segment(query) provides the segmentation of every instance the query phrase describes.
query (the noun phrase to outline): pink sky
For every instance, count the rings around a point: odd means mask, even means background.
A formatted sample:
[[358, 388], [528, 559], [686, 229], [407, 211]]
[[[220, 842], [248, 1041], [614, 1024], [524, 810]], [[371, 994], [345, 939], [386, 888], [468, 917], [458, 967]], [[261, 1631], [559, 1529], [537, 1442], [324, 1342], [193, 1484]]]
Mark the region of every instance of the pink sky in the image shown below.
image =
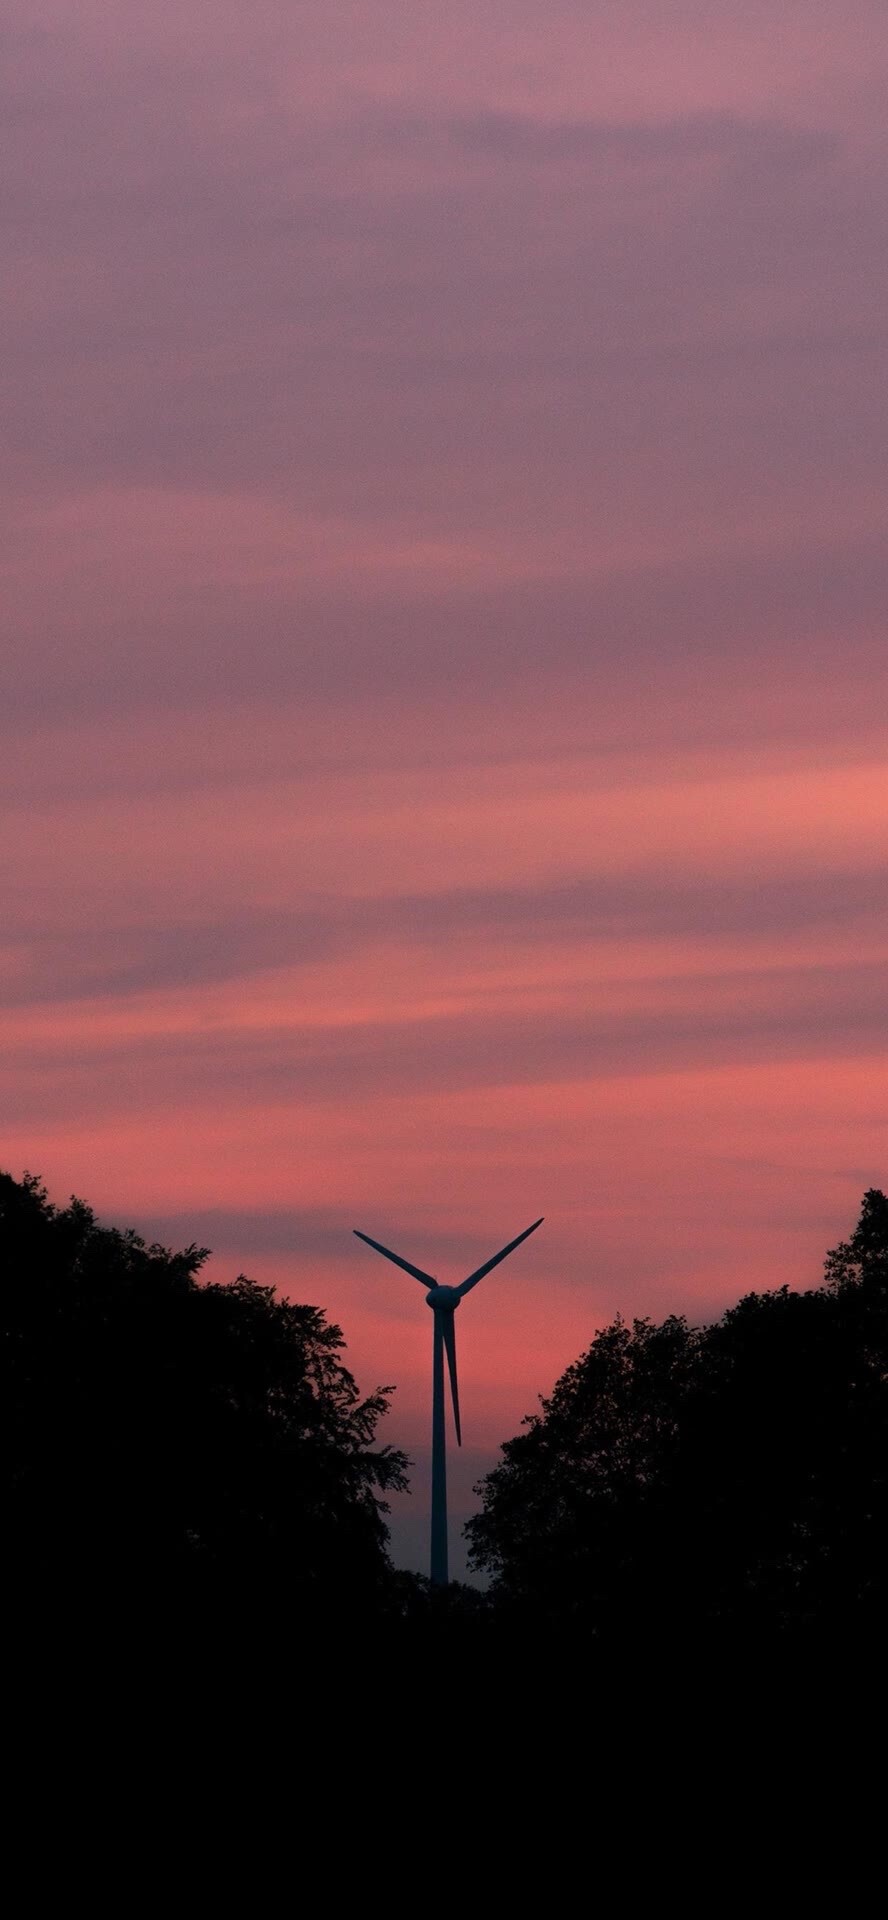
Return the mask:
[[422, 1565], [431, 1324], [417, 1288], [350, 1238], [354, 1225], [454, 1279], [543, 1212], [547, 1225], [459, 1316], [466, 1453], [454, 1483], [460, 1511], [498, 1443], [613, 1313], [713, 1315], [748, 1286], [816, 1283], [824, 1250], [851, 1228], [864, 1186], [884, 1185], [888, 808], [885, 487], [888, 147], [884, 2], [677, 0], [324, 4], [70, 6], [20, 0], [5, 31], [5, 195], [3, 841], [1, 1160], [149, 1235], [211, 1243], [215, 1278], [243, 1269], [325, 1306], [343, 1325], [358, 1379], [398, 1385], [387, 1435], [417, 1458], [416, 1494], [395, 1515], [396, 1553]]

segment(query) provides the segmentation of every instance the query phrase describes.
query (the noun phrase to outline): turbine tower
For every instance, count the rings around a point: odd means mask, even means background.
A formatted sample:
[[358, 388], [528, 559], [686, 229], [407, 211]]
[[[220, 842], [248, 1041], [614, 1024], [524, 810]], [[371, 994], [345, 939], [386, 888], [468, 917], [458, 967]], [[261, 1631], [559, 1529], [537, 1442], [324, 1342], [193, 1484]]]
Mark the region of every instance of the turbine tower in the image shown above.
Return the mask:
[[440, 1285], [435, 1278], [358, 1230], [353, 1230], [359, 1238], [428, 1288], [426, 1299], [434, 1318], [433, 1351], [432, 1490], [430, 1574], [433, 1583], [443, 1585], [448, 1582], [448, 1546], [447, 1523], [444, 1394], [444, 1355], [446, 1349], [457, 1443], [461, 1445], [455, 1338], [454, 1314], [463, 1297], [484, 1277], [542, 1224], [542, 1217], [482, 1265], [457, 1287]]

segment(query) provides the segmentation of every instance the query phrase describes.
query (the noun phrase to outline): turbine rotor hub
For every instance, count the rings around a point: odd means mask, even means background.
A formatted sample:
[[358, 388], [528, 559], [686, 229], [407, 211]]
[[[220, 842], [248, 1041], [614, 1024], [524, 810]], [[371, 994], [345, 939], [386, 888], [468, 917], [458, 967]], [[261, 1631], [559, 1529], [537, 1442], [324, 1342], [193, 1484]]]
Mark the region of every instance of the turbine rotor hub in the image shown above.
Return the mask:
[[459, 1289], [452, 1287], [439, 1285], [432, 1288], [426, 1296], [426, 1303], [434, 1310], [454, 1311], [460, 1303]]

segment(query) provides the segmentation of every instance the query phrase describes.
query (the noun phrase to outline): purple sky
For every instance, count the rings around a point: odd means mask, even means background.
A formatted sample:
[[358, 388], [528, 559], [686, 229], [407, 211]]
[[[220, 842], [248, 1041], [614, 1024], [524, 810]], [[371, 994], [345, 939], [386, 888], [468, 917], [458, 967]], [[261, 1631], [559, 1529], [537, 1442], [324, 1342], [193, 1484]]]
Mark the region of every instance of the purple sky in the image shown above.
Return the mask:
[[496, 1446], [613, 1311], [713, 1313], [750, 1284], [815, 1283], [823, 1250], [850, 1229], [864, 1185], [885, 1184], [887, 551], [885, 538], [888, 22], [881, 4], [562, 3], [150, 5], [12, 3], [4, 30], [4, 633], [0, 773], [4, 809], [2, 1163], [41, 1171], [59, 1200], [75, 1188], [107, 1218], [214, 1245], [218, 1278], [239, 1266], [325, 1305], [343, 1324], [359, 1379], [399, 1385], [389, 1433], [421, 1462], [414, 1499], [396, 1515], [397, 1552], [421, 1562], [430, 1329], [418, 1292], [349, 1239], [354, 1224], [455, 1278], [543, 1211], [547, 1227], [516, 1257], [509, 1294], [492, 1275], [460, 1317], [466, 1458], [457, 1506]]

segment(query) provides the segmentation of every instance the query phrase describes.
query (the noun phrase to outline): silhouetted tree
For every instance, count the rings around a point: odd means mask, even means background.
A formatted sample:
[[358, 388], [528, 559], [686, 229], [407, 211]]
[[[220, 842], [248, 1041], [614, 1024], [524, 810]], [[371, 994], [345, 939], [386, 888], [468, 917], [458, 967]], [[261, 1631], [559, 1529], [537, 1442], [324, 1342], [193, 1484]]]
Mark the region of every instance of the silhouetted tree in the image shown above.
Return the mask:
[[564, 1375], [479, 1489], [484, 1506], [468, 1527], [473, 1564], [493, 1575], [493, 1598], [504, 1616], [581, 1625], [598, 1641], [686, 1636], [837, 1634], [880, 1629], [888, 1584], [888, 1203], [874, 1190], [866, 1194], [856, 1234], [827, 1256], [825, 1287], [805, 1293], [750, 1294], [711, 1328], [690, 1328], [684, 1320], [617, 1322], [598, 1334], [587, 1353]]
[[866, 1286], [868, 1304], [876, 1304], [888, 1291], [888, 1198], [879, 1190], [871, 1189], [864, 1194], [860, 1218], [851, 1240], [841, 1243], [827, 1254], [825, 1264], [826, 1282], [831, 1291], [838, 1292], [850, 1286]]
[[14, 1590], [55, 1595], [61, 1608], [97, 1592], [261, 1599], [279, 1607], [285, 1620], [375, 1614], [401, 1608], [386, 1554], [385, 1491], [406, 1485], [404, 1455], [373, 1443], [389, 1388], [362, 1398], [341, 1359], [343, 1336], [316, 1307], [290, 1303], [243, 1277], [228, 1285], [197, 1283], [206, 1250], [193, 1245], [178, 1254], [143, 1242], [136, 1234], [101, 1227], [81, 1201], [56, 1210], [37, 1180], [0, 1175], [0, 1268], [3, 1290], [5, 1547]]

